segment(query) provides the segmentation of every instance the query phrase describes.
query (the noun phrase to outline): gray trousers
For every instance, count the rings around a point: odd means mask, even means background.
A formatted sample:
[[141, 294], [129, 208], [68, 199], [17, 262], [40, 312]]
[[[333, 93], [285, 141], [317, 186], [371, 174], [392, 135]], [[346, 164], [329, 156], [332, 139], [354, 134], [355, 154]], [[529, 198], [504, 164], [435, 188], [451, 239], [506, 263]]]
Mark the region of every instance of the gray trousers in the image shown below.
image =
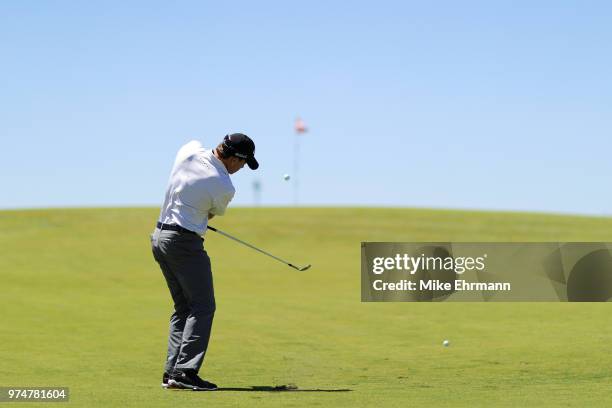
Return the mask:
[[162, 270], [174, 303], [174, 311], [170, 319], [167, 359], [164, 370], [170, 373], [175, 369], [200, 371], [209, 342], [214, 313], [216, 308], [210, 260], [206, 252], [203, 248], [203, 239], [195, 234], [155, 229], [151, 237], [153, 255]]

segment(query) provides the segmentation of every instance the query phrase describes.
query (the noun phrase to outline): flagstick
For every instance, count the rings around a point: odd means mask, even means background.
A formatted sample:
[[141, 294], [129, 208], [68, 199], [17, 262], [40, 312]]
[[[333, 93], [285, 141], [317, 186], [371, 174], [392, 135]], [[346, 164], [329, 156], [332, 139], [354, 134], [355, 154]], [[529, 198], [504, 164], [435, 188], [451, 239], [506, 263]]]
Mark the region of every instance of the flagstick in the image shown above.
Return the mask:
[[254, 180], [252, 184], [253, 190], [254, 205], [255, 207], [259, 207], [261, 202], [261, 184], [259, 180]]
[[295, 127], [294, 125], [296, 135], [294, 149], [294, 183], [293, 181], [294, 189], [294, 205], [299, 206], [299, 147], [301, 135], [307, 131], [307, 129], [302, 119], [298, 117], [295, 122]]
[[296, 131], [295, 141], [294, 148], [294, 164], [293, 177], [294, 183], [293, 181], [294, 189], [294, 205], [298, 207], [299, 201], [299, 196], [298, 198], [299, 190], [298, 185], [299, 179], [298, 175], [299, 165], [299, 144], [300, 134]]

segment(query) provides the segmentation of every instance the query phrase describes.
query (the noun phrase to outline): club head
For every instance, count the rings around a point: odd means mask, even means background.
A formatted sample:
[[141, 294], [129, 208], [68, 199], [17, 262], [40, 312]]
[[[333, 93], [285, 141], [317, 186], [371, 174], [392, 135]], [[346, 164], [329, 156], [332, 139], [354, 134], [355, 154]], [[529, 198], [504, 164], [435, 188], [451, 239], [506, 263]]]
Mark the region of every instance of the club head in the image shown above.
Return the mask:
[[304, 271], [308, 270], [311, 266], [309, 263], [308, 265], [301, 267], [299, 267], [292, 264], [287, 264], [290, 266], [295, 269], [299, 271]]

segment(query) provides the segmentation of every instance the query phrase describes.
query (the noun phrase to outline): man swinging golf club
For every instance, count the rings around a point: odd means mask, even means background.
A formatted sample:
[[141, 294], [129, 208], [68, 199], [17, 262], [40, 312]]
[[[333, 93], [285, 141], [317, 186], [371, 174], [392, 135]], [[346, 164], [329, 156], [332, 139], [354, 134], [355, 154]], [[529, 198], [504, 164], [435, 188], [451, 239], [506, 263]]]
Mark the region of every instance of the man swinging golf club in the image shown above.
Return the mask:
[[210, 259], [203, 247], [203, 235], [207, 228], [208, 220], [217, 215], [223, 215], [235, 192], [229, 175], [237, 172], [246, 164], [255, 171], [259, 165], [254, 156], [255, 144], [248, 136], [240, 133], [226, 135], [216, 149], [207, 150], [197, 141], [189, 142], [178, 151], [171, 174], [157, 226], [151, 237], [153, 255], [164, 275], [174, 303], [174, 311], [170, 319], [167, 357], [161, 386], [172, 388], [181, 388], [202, 391], [218, 389], [216, 385], [200, 378], [198, 373], [203, 363], [209, 341], [215, 308], [215, 301]]

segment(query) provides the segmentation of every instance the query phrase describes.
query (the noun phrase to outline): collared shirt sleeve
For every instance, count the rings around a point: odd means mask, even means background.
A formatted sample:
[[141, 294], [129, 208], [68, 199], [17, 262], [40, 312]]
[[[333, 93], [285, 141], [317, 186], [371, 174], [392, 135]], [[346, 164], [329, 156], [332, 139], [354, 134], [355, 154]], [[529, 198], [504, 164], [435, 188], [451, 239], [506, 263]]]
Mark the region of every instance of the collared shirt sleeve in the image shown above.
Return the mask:
[[221, 195], [220, 195], [213, 199], [212, 207], [209, 212], [214, 215], [223, 216], [229, 203], [233, 199], [234, 191], [232, 191]]

